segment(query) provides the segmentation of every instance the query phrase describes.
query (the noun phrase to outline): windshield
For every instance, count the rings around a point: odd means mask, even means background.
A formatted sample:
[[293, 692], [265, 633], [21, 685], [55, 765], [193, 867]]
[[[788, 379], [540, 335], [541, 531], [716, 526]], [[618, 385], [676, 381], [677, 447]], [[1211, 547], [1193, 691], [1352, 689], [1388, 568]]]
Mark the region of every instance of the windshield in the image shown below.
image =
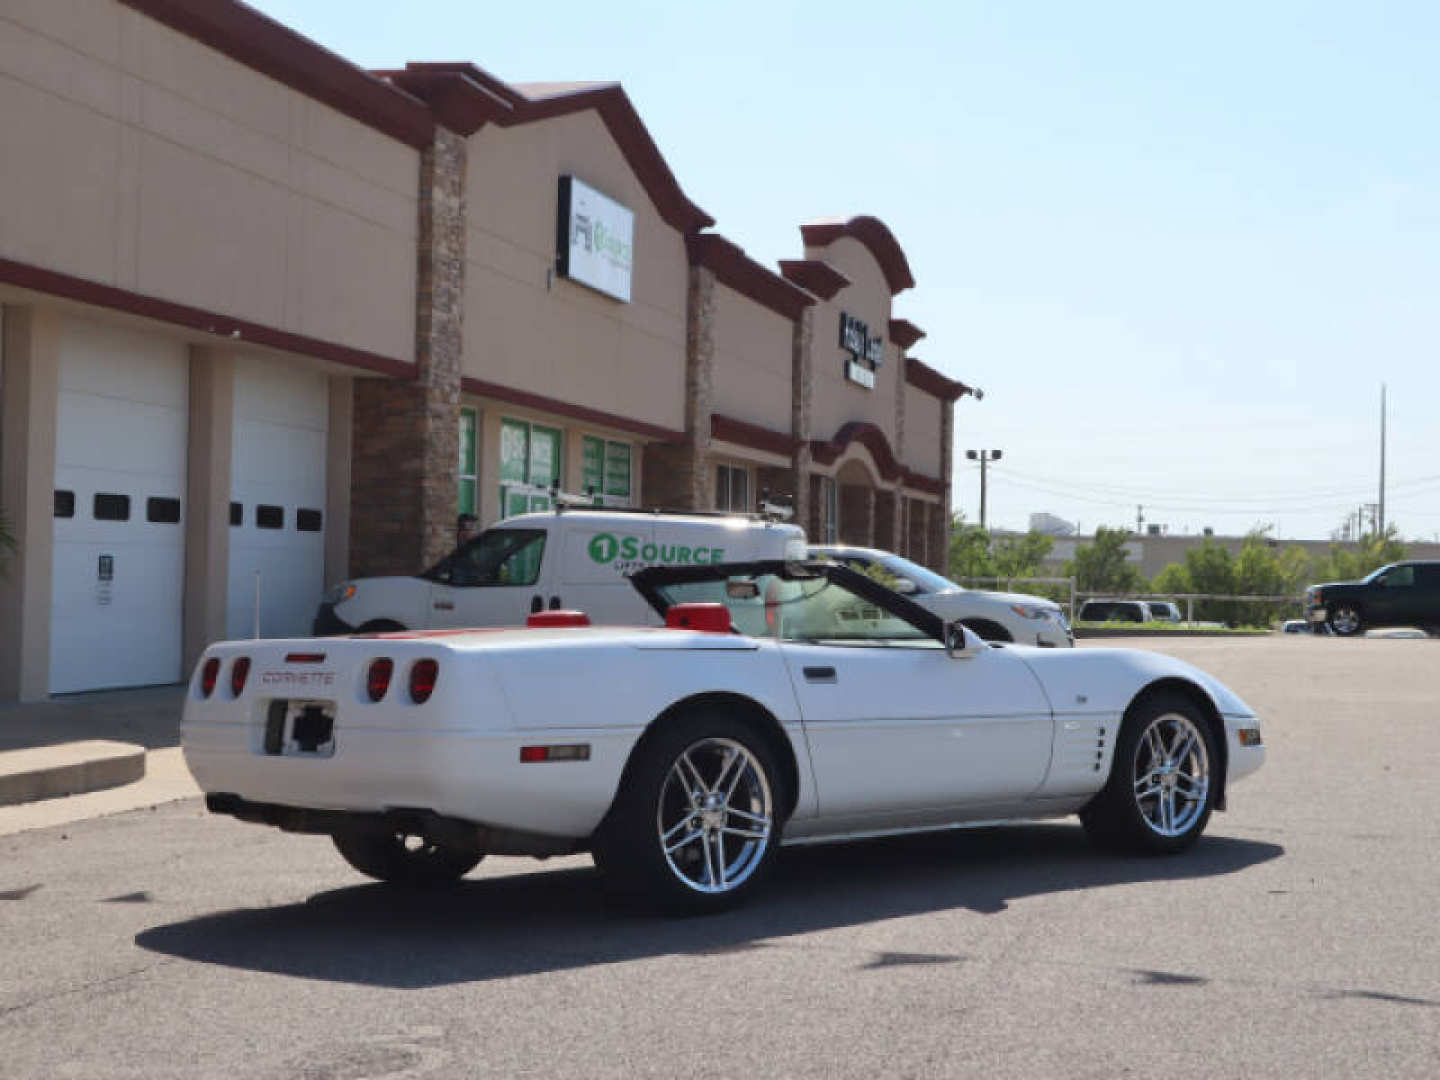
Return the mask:
[[788, 578], [772, 573], [742, 573], [727, 577], [659, 585], [655, 590], [668, 606], [685, 603], [721, 603], [728, 609], [734, 630], [747, 636], [776, 638], [780, 640], [824, 644], [908, 645], [939, 648], [941, 644], [925, 631], [842, 584], [823, 577]]
[[886, 577], [906, 578], [915, 584], [918, 594], [952, 591], [963, 591], [961, 586], [940, 575], [901, 556], [887, 552], [851, 552], [816, 547], [812, 549], [816, 557], [831, 559], [890, 586], [891, 582], [885, 581]]

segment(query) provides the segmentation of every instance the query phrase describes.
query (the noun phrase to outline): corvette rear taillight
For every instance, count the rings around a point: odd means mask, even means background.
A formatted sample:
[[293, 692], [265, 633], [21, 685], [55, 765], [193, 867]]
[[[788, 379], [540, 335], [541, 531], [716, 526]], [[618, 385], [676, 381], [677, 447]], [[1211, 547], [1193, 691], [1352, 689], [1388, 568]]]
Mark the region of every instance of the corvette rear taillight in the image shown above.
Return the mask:
[[395, 664], [388, 658], [379, 658], [372, 661], [368, 669], [366, 686], [368, 695], [372, 702], [378, 702], [383, 699], [388, 691]]
[[201, 679], [201, 688], [203, 696], [207, 698], [212, 695], [217, 681], [220, 667], [220, 660], [216, 657], [208, 658], [202, 668]]
[[252, 661], [247, 657], [240, 657], [234, 661], [231, 671], [230, 682], [233, 697], [239, 697], [244, 689]]
[[411, 669], [409, 681], [410, 696], [416, 704], [423, 704], [432, 696], [438, 676], [438, 662], [432, 659], [423, 659], [416, 662]]

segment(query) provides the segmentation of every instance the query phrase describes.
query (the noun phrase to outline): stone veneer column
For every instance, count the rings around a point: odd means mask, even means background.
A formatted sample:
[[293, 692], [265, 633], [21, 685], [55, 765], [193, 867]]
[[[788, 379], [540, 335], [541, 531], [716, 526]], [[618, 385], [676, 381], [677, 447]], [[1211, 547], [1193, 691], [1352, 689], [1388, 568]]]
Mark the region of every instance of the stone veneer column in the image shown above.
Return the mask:
[[353, 402], [352, 515], [350, 534], [351, 574], [413, 573], [448, 553], [454, 546], [457, 500], [458, 439], [465, 271], [467, 141], [444, 127], [437, 127], [432, 144], [421, 153], [416, 336], [416, 377], [414, 381], [356, 378]]
[[943, 486], [942, 500], [936, 538], [934, 560], [931, 567], [940, 573], [948, 575], [949, 536], [951, 527], [953, 498], [952, 491], [954, 456], [954, 421], [955, 401], [946, 401], [942, 403], [941, 422], [941, 478]]
[[210, 643], [227, 638], [230, 521], [235, 397], [235, 358], [232, 352], [208, 346], [189, 347], [189, 403], [187, 493], [185, 520], [185, 581], [183, 611], [183, 670], [190, 671], [203, 651]]
[[0, 701], [37, 701], [48, 697], [51, 632], [53, 541], [53, 511], [61, 317], [56, 312], [27, 306], [6, 306], [3, 310], [3, 368], [0, 380], [0, 506], [7, 518], [17, 547], [8, 562], [8, 573], [0, 579]]
[[715, 276], [712, 270], [699, 266], [690, 266], [687, 293], [687, 313], [684, 441], [678, 444], [653, 443], [646, 446], [643, 457], [642, 500], [647, 506], [683, 509], [707, 509], [713, 506], [713, 479], [711, 461], [714, 368]]
[[812, 463], [810, 442], [813, 437], [813, 348], [815, 308], [807, 305], [792, 326], [792, 436], [797, 443], [792, 455], [792, 487], [795, 513], [792, 520], [806, 529], [812, 542], [819, 542], [818, 524], [812, 526], [810, 522], [818, 522], [818, 512], [812, 492], [816, 489], [809, 471]]

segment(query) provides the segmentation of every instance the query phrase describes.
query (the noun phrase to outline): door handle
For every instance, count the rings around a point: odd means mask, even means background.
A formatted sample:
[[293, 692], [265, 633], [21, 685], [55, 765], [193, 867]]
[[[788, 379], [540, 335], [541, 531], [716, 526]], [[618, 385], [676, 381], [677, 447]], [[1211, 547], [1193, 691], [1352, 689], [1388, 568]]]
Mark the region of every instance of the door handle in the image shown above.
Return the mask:
[[825, 683], [834, 683], [838, 681], [834, 666], [807, 666], [802, 669], [806, 681]]
[[543, 601], [541, 596], [537, 595], [532, 598], [530, 609], [531, 613], [536, 613], [543, 610]]

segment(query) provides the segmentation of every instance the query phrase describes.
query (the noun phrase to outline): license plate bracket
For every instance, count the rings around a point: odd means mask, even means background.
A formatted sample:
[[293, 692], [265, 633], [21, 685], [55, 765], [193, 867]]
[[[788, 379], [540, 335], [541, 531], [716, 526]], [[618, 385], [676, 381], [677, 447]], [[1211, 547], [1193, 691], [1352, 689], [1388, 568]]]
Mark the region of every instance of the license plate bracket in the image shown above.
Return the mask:
[[264, 741], [265, 754], [280, 756], [331, 757], [335, 750], [334, 727], [336, 710], [334, 701], [295, 699], [274, 699], [268, 709]]

